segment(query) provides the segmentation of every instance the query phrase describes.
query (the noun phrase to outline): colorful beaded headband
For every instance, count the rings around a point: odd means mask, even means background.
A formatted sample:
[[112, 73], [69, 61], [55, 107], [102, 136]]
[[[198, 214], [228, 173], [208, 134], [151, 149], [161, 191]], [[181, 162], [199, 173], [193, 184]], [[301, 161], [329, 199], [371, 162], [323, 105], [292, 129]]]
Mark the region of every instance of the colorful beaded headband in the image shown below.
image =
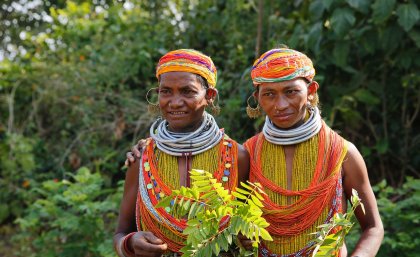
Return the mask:
[[315, 70], [311, 60], [304, 54], [295, 50], [286, 48], [271, 49], [265, 53], [258, 59], [254, 63], [251, 72], [251, 76], [255, 87], [262, 83], [269, 82], [279, 82], [286, 81], [301, 77], [305, 78], [309, 81], [311, 81], [315, 75]]
[[215, 66], [211, 58], [195, 50], [191, 49], [179, 49], [167, 53], [160, 59], [156, 69], [156, 76], [158, 79], [160, 75], [164, 73], [177, 71], [188, 72], [200, 75], [207, 80], [208, 85], [213, 88], [216, 86], [217, 76], [217, 71]]

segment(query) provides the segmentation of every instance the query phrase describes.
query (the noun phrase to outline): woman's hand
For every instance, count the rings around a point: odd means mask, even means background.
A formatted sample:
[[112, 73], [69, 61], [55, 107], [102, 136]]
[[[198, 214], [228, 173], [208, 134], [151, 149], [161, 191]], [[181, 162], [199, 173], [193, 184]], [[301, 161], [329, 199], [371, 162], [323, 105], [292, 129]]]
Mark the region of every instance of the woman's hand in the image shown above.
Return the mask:
[[136, 257], [160, 257], [167, 249], [167, 244], [163, 242], [160, 238], [156, 237], [152, 232], [146, 231], [140, 231], [135, 234], [130, 238], [128, 243], [130, 249], [134, 252]]
[[140, 158], [140, 151], [146, 144], [146, 140], [144, 139], [142, 139], [138, 141], [137, 145], [132, 146], [131, 151], [126, 153], [126, 155], [125, 166], [128, 167], [133, 163], [135, 162], [136, 158]]
[[244, 248], [249, 251], [251, 251], [253, 247], [252, 248], [253, 241], [249, 239], [245, 236], [241, 234], [237, 234], [239, 235], [237, 237], [239, 241], [243, 248]]

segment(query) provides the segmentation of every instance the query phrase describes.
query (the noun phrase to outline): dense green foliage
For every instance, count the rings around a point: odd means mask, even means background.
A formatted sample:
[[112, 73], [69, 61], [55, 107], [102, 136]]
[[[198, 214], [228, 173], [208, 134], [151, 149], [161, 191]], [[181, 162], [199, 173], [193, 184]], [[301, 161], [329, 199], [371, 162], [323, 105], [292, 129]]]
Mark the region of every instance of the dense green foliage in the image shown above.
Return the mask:
[[[163, 208], [177, 218], [188, 217], [187, 225], [183, 232], [187, 237], [185, 245], [181, 250], [183, 257], [204, 256], [210, 257], [219, 256], [220, 252], [229, 252], [236, 256], [258, 256], [258, 245], [260, 238], [272, 241], [271, 237], [265, 228], [270, 226], [262, 216], [262, 209], [263, 192], [260, 184], [248, 182], [248, 184], [241, 182], [241, 188], [237, 188], [237, 191], [231, 193], [207, 171], [193, 169], [191, 172], [192, 185], [190, 188], [182, 187], [178, 190], [173, 190], [171, 195], [166, 197], [155, 206]], [[238, 234], [242, 234], [247, 238], [254, 241], [253, 246], [254, 251], [248, 251], [241, 246], [237, 237]]]
[[[283, 43], [306, 53], [313, 59], [317, 71], [323, 115], [329, 124], [357, 146], [365, 157], [371, 180], [375, 184], [384, 179], [394, 187], [400, 187], [408, 175], [418, 178], [420, 163], [420, 139], [418, 118], [420, 114], [420, 60], [418, 56], [420, 46], [419, 11], [415, 0], [385, 0], [233, 1], [216, 0], [196, 1], [177, 0], [171, 1], [92, 1], [44, 1], [26, 14], [10, 7], [16, 1], [6, 0], [1, 7], [1, 29], [2, 51], [7, 58], [0, 61], [0, 224], [0, 237], [8, 240], [0, 240], [0, 255], [10, 256], [11, 249], [20, 249], [9, 238], [14, 232], [13, 221], [26, 215], [41, 215], [42, 207], [35, 204], [40, 197], [77, 216], [79, 210], [63, 205], [51, 196], [39, 193], [46, 181], [66, 179], [76, 184], [80, 183], [71, 175], [83, 165], [102, 180], [100, 190], [107, 193], [92, 196], [89, 201], [104, 201], [122, 187], [117, 183], [125, 176], [121, 168], [127, 149], [139, 138], [147, 136], [148, 127], [153, 118], [146, 113], [145, 91], [156, 84], [154, 67], [160, 56], [169, 50], [184, 47], [200, 50], [212, 57], [218, 69], [218, 86], [222, 111], [217, 121], [234, 138], [241, 142], [256, 132], [261, 125], [262, 119], [252, 121], [245, 116], [246, 99], [252, 92], [249, 70], [255, 57], [264, 51]], [[387, 233], [383, 248], [410, 252], [417, 247], [414, 230], [401, 231], [403, 222], [419, 222], [411, 211], [404, 208], [392, 208], [392, 217], [383, 212]], [[69, 238], [80, 236], [79, 232], [43, 224], [40, 218], [35, 231], [43, 231], [50, 240], [52, 235], [47, 231], [59, 231]], [[411, 199], [409, 191], [395, 198], [393, 193], [381, 195], [380, 207], [385, 209], [392, 205], [400, 206], [399, 199]], [[104, 222], [104, 234], [97, 236], [109, 241], [112, 236], [113, 222]], [[41, 245], [22, 245], [22, 255], [29, 248], [43, 250]], [[96, 214], [100, 217], [117, 211], [100, 208]], [[100, 250], [80, 250], [79, 254], [101, 255]], [[63, 241], [57, 245], [65, 256], [66, 242], [75, 241]], [[44, 13], [50, 18], [40, 19], [31, 16]]]
[[[420, 225], [420, 179], [414, 179], [408, 176], [407, 180], [401, 187], [396, 189], [390, 186], [384, 181], [379, 183], [373, 187], [374, 191], [377, 196], [377, 200], [379, 209], [385, 230], [384, 240], [377, 255], [381, 257], [392, 256], [412, 257], [417, 256], [420, 249], [419, 235], [420, 231], [416, 228]], [[356, 243], [360, 229], [356, 223], [355, 228], [358, 227], [358, 229], [352, 229], [346, 240], [349, 249], [353, 249]]]
[[81, 167], [72, 178], [72, 181], [66, 180], [50, 180], [45, 182], [38, 188], [32, 190], [36, 199], [27, 210], [27, 215], [16, 220], [22, 231], [14, 240], [22, 246], [18, 256], [66, 256], [70, 257], [77, 256], [115, 256], [112, 247], [112, 239], [105, 228], [116, 221], [118, 205], [122, 194], [120, 190], [116, 192], [112, 190], [103, 188], [104, 182], [99, 173], [92, 174], [87, 168]]

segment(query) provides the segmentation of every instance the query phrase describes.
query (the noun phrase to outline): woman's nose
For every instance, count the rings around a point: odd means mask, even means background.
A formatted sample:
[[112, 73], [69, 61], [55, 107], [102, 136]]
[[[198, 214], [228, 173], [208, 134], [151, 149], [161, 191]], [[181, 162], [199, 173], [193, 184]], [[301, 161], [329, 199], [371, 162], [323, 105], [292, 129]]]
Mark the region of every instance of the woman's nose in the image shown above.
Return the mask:
[[180, 98], [182, 97], [180, 97], [175, 96], [170, 100], [169, 105], [172, 108], [177, 108], [181, 106], [182, 106], [183, 102], [184, 101]]
[[278, 110], [283, 110], [287, 108], [288, 106], [288, 101], [284, 98], [286, 97], [280, 96], [276, 99], [275, 105], [275, 109]]

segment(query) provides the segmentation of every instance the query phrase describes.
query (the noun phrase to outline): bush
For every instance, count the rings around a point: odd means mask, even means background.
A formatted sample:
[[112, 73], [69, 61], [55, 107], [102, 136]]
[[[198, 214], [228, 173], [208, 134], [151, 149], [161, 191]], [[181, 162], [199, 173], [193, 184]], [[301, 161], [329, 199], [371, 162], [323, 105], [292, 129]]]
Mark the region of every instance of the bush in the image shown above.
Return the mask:
[[20, 248], [16, 255], [21, 256], [59, 256], [63, 257], [86, 256], [114, 256], [112, 240], [119, 202], [122, 196], [122, 184], [116, 189], [104, 189], [103, 185], [104, 181], [99, 173], [91, 173], [87, 168], [81, 167], [75, 175], [70, 175], [72, 180], [49, 180], [43, 183], [41, 187], [32, 189], [38, 199], [25, 210], [25, 215], [16, 221], [20, 228], [19, 232], [13, 239], [15, 243], [20, 243]]
[[[418, 228], [420, 221], [420, 179], [415, 179], [408, 177], [407, 180], [401, 188], [393, 188], [383, 181], [373, 187], [374, 190], [378, 197], [377, 199], [378, 205], [385, 231], [384, 239], [377, 255], [379, 257], [397, 256], [402, 257], [412, 257], [417, 256], [420, 251], [420, 231]], [[352, 230], [346, 239], [347, 246], [350, 250], [354, 249], [360, 234], [360, 227]]]

